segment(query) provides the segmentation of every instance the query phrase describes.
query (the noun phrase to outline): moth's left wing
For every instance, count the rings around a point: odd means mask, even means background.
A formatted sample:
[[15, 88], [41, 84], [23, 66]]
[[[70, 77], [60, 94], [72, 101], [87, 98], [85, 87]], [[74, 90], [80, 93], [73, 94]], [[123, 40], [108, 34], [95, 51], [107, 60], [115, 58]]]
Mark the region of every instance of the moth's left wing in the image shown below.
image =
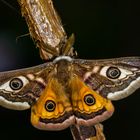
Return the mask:
[[4, 72], [0, 72], [0, 105], [10, 109], [22, 110], [27, 109], [37, 100], [40, 95], [41, 91], [45, 88], [47, 82], [46, 80], [48, 75], [46, 74], [51, 70], [53, 66], [52, 63], [48, 63], [29, 68], [22, 69]]
[[126, 57], [122, 58], [107, 59], [99, 60], [82, 60], [78, 59], [73, 61], [74, 69], [74, 73], [79, 76], [84, 83], [90, 87], [104, 97], [109, 99], [112, 100], [118, 100], [126, 97], [133, 93], [134, 91], [140, 87], [140, 57]]

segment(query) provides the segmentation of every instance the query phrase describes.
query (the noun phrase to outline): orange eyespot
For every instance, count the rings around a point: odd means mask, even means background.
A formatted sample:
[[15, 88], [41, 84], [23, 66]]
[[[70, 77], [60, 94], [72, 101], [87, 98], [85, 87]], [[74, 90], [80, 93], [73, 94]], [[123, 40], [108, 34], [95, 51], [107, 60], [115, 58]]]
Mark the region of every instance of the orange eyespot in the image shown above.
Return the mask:
[[96, 101], [95, 100], [95, 99], [92, 94], [86, 94], [88, 95], [84, 96], [84, 102], [89, 106], [90, 106], [94, 105]]
[[46, 101], [45, 105], [45, 109], [49, 112], [51, 112], [55, 110], [56, 106], [55, 102], [51, 100], [47, 100], [49, 101]]

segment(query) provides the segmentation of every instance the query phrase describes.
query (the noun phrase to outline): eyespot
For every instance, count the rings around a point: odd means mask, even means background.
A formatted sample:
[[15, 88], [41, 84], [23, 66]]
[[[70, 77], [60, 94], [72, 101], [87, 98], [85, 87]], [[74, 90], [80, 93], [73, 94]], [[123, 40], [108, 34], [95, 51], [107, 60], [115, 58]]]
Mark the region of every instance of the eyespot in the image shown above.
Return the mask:
[[10, 85], [11, 89], [16, 90], [18, 90], [22, 88], [23, 87], [23, 83], [21, 79], [17, 78], [12, 79], [9, 83], [9, 87]]
[[7, 92], [11, 92], [18, 93], [20, 89], [21, 89], [30, 82], [29, 81], [25, 76], [17, 76], [19, 77], [14, 77], [14, 78], [6, 82], [2, 85], [0, 86], [0, 90], [3, 90]]
[[111, 78], [112, 79], [116, 79], [120, 77], [121, 73], [121, 71], [116, 67], [109, 67], [106, 72], [107, 77]]
[[55, 102], [51, 100], [47, 100], [45, 104], [45, 109], [49, 112], [51, 112], [55, 110], [56, 106]]
[[92, 94], [87, 94], [84, 98], [84, 102], [89, 106], [91, 106], [95, 104], [95, 99]]
[[104, 66], [100, 71], [100, 75], [104, 76], [105, 77], [110, 78], [108, 79], [115, 81], [113, 80], [118, 80], [119, 79], [120, 80], [126, 78], [128, 76], [133, 74], [133, 72], [127, 69], [122, 68], [118, 67], [120, 68], [113, 66]]

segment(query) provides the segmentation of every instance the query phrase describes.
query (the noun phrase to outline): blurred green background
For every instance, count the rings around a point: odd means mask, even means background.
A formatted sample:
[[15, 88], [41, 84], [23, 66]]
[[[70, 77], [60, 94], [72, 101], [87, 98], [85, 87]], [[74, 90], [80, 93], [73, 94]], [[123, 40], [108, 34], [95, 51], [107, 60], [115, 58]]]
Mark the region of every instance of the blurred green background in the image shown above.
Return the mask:
[[[109, 0], [104, 1], [96, 0], [54, 0], [54, 4], [62, 20], [65, 29], [68, 35], [75, 32], [76, 41], [74, 46], [78, 53], [78, 58], [91, 59], [96, 59], [107, 58], [131, 56], [140, 56], [140, 13], [139, 2], [135, 0], [117, 0], [113, 1]], [[21, 16], [20, 11], [18, 4], [16, 0], [5, 0], [14, 7], [14, 10], [8, 7], [7, 5], [0, 1], [0, 71], [12, 70], [19, 68], [23, 68], [43, 63], [39, 56], [38, 49], [35, 49], [35, 45], [29, 36], [19, 38], [16, 43], [16, 38], [29, 32], [26, 24], [24, 20]], [[124, 140], [122, 139], [133, 140], [139, 139], [140, 121], [140, 108], [139, 110], [140, 102], [140, 89], [134, 94], [127, 98], [120, 101], [114, 103], [116, 110], [113, 116], [107, 121], [103, 122], [104, 126], [104, 130], [107, 140]], [[71, 140], [72, 138], [69, 129], [63, 131], [57, 132], [40, 131], [32, 127], [30, 123], [30, 110], [21, 112], [5, 109], [1, 107], [0, 110], [0, 140], [2, 136], [4, 140], [5, 139], [12, 139], [19, 140], [20, 138], [27, 139], [36, 140], [49, 139], [64, 139]]]

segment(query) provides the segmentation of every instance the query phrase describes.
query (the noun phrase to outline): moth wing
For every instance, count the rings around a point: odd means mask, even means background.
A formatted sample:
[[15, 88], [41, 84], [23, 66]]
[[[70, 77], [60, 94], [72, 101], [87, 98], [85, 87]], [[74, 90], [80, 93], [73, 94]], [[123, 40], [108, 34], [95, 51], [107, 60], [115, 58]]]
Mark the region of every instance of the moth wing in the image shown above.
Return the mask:
[[60, 130], [64, 129], [68, 127], [75, 122], [75, 121], [72, 109], [71, 102], [70, 102], [68, 94], [66, 93], [65, 92], [64, 88], [55, 77], [51, 77], [49, 80], [48, 84], [45, 89], [42, 93], [41, 97], [38, 100], [32, 107], [31, 112], [31, 122], [33, 126], [39, 129], [46, 130]]
[[122, 58], [107, 59], [99, 60], [76, 60], [73, 62], [74, 66], [74, 73], [80, 77], [83, 82], [97, 92], [102, 96], [111, 100], [117, 100], [122, 99], [132, 94], [136, 90], [140, 87], [140, 57], [126, 57]]
[[[34, 104], [39, 97], [43, 89], [45, 88], [47, 80], [46, 82], [46, 80], [49, 72], [52, 68], [53, 67], [52, 63], [48, 63], [44, 64], [33, 67], [22, 69], [4, 72], [0, 72], [0, 105], [7, 108], [12, 109], [18, 110], [22, 110], [30, 108], [31, 105]], [[44, 73], [45, 70], [45, 75]]]
[[107, 119], [111, 116], [112, 116], [113, 112], [114, 112], [114, 108], [110, 100], [107, 99], [98, 94], [96, 91], [94, 91], [90, 88], [81, 80], [77, 76], [73, 76], [73, 77], [70, 83], [71, 83], [71, 88], [72, 92], [71, 95], [71, 99], [73, 110], [75, 117], [75, 121], [77, 125], [90, 126], [92, 126]]

